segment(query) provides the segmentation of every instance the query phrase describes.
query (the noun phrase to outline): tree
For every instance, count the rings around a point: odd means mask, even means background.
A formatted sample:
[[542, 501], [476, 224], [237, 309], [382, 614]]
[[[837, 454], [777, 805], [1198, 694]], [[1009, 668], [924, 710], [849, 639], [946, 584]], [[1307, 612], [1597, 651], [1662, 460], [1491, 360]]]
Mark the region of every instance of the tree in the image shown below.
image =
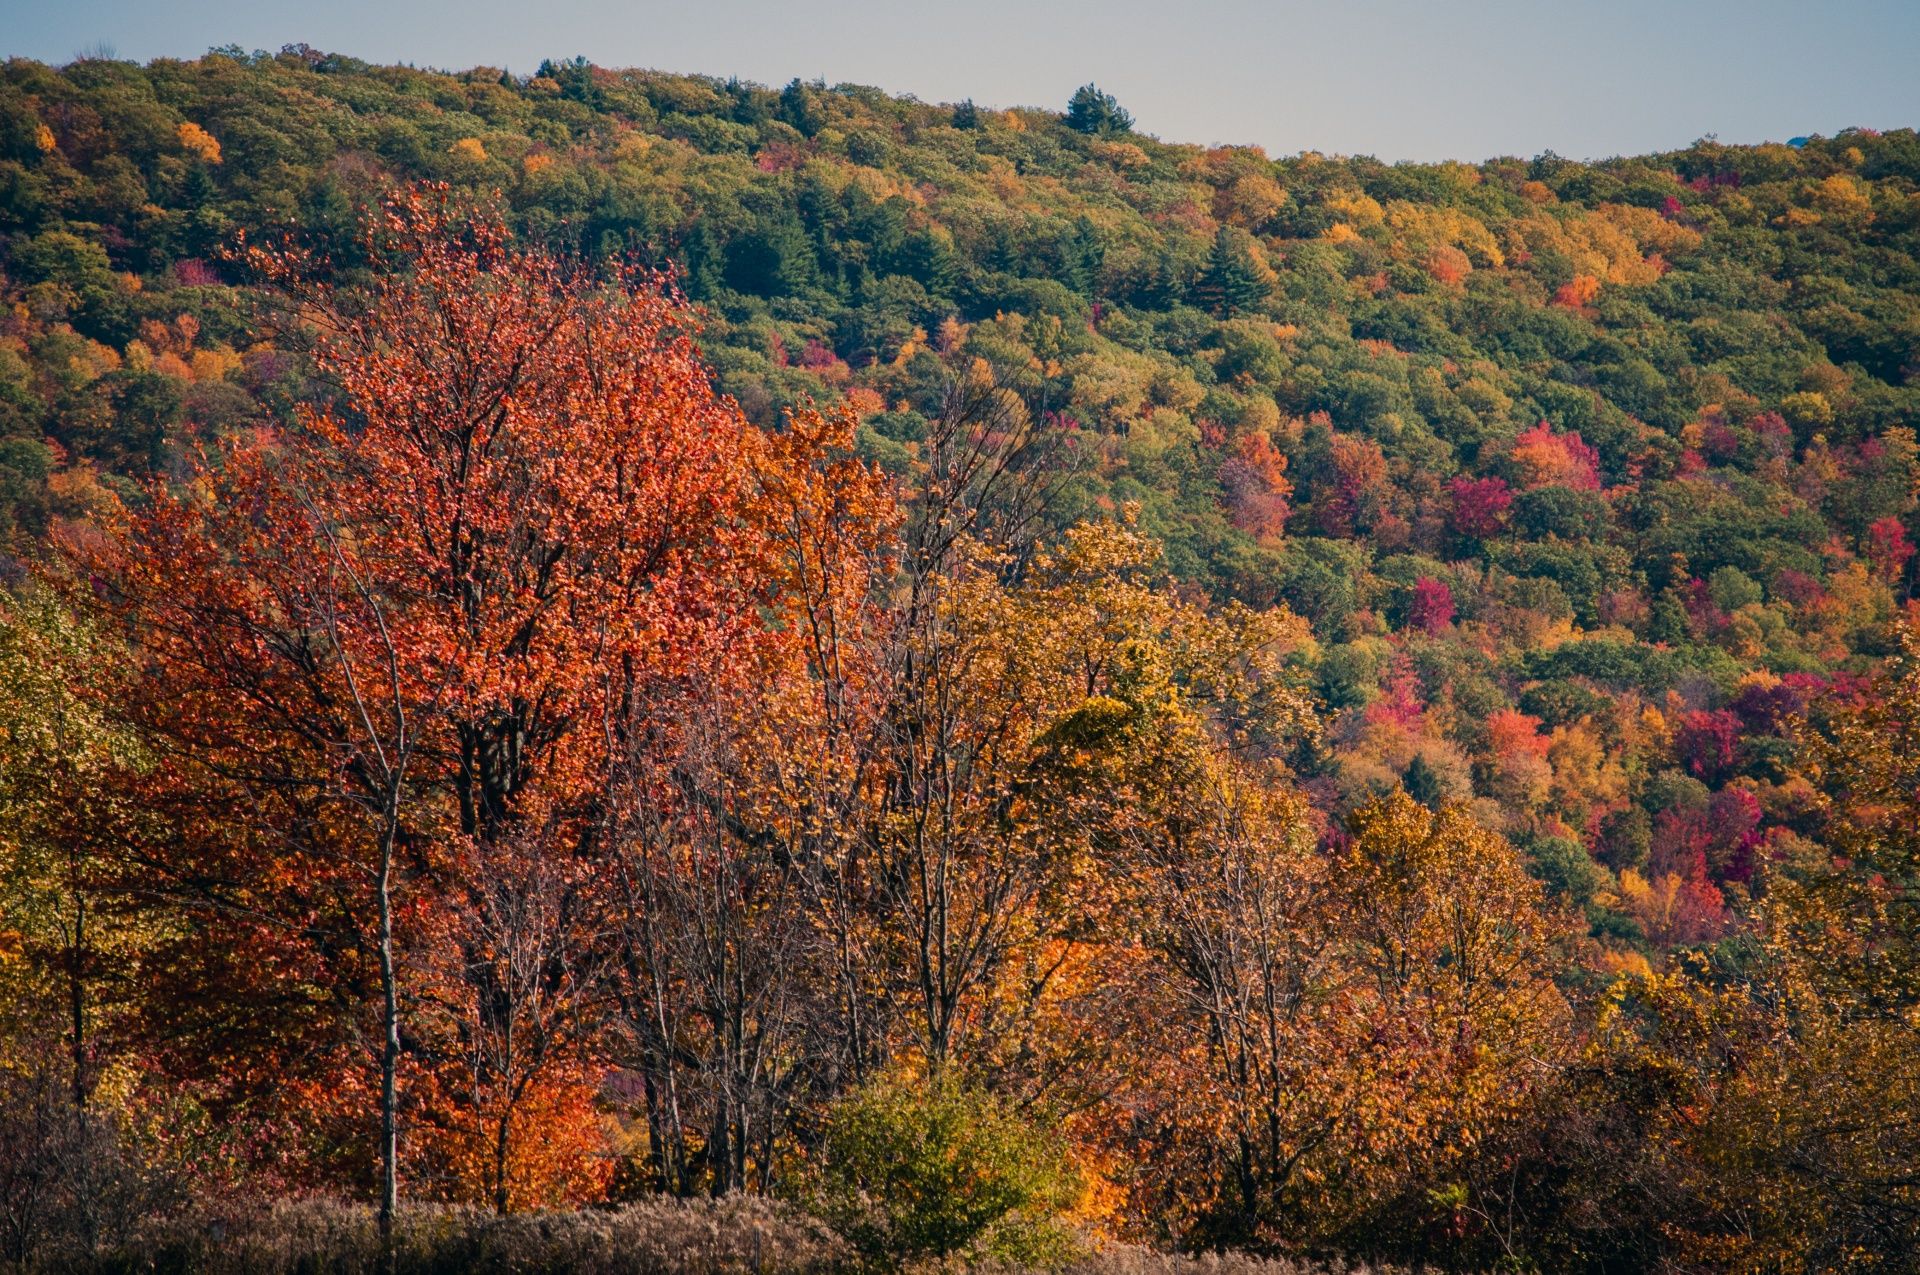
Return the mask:
[[615, 738], [654, 683], [694, 667], [721, 673], [732, 638], [757, 626], [758, 567], [749, 462], [757, 435], [710, 387], [691, 343], [688, 318], [653, 277], [630, 271], [603, 278], [536, 248], [513, 247], [500, 220], [429, 186], [390, 199], [363, 239], [377, 274], [364, 294], [331, 283], [322, 262], [296, 247], [251, 250], [248, 262], [287, 297], [339, 399], [301, 407], [295, 430], [229, 442], [184, 489], [153, 485], [149, 505], [102, 548], [76, 545], [78, 559], [112, 582], [111, 611], [143, 653], [142, 688], [130, 710], [169, 745], [161, 777], [192, 809], [243, 800], [250, 817], [206, 843], [151, 851], [175, 880], [200, 886], [207, 906], [270, 919], [286, 936], [377, 965], [382, 1228], [389, 1226], [399, 1193], [401, 1053], [432, 1051], [410, 1032], [409, 944], [432, 936], [467, 952], [470, 972], [495, 968], [481, 957], [513, 892], [493, 894], [473, 866], [585, 847]]
[[1451, 480], [1448, 487], [1451, 503], [1449, 514], [1450, 523], [1460, 535], [1477, 540], [1491, 539], [1504, 531], [1508, 523], [1513, 497], [1504, 480], [1497, 477], [1471, 478], [1462, 476]]
[[833, 833], [803, 804], [805, 796], [829, 792], [829, 765], [814, 771], [798, 754], [830, 744], [806, 710], [806, 686], [789, 663], [768, 662], [766, 693], [724, 694], [689, 683], [676, 703], [659, 703], [617, 776], [606, 907], [620, 1043], [614, 1057], [642, 1080], [649, 1174], [657, 1188], [679, 1194], [771, 1189], [777, 1183], [778, 1151], [801, 1068], [814, 1061], [803, 1046], [817, 992], [806, 976], [816, 972], [805, 866]]
[[1443, 582], [1424, 576], [1415, 581], [1408, 606], [1407, 624], [1432, 635], [1442, 632], [1452, 623], [1454, 615], [1454, 601], [1450, 588]]
[[0, 973], [4, 973], [6, 1039], [31, 1043], [51, 1022], [64, 1024], [65, 1090], [73, 1120], [82, 1122], [103, 1068], [128, 1038], [139, 961], [151, 933], [143, 916], [129, 906], [123, 847], [142, 822], [128, 794], [147, 764], [146, 749], [103, 707], [124, 690], [122, 655], [99, 628], [71, 612], [53, 589], [30, 586], [15, 595], [0, 595], [0, 902]]
[[1557, 432], [1544, 420], [1515, 438], [1509, 457], [1524, 486], [1531, 488], [1557, 485], [1580, 491], [1599, 491], [1602, 485], [1599, 473], [1599, 458], [1595, 449], [1585, 443], [1578, 431]]
[[1437, 810], [1443, 802], [1445, 795], [1444, 782], [1439, 772], [1428, 760], [1423, 752], [1414, 756], [1402, 775], [1402, 784], [1409, 797], [1427, 808]]
[[1408, 1193], [1439, 1203], [1437, 1192], [1464, 1168], [1466, 1151], [1522, 1117], [1543, 1076], [1541, 1065], [1567, 1056], [1572, 1043], [1570, 1014], [1554, 979], [1567, 965], [1568, 919], [1552, 908], [1510, 844], [1454, 806], [1433, 813], [1398, 791], [1355, 812], [1347, 819], [1350, 839], [1339, 868], [1337, 909], [1348, 936], [1353, 1020], [1344, 1030], [1367, 1035], [1351, 1042], [1369, 1075], [1390, 1076], [1386, 1093], [1368, 1086], [1355, 1095], [1379, 1113], [1366, 1121], [1356, 1152], [1398, 1161], [1407, 1177], [1396, 1183], [1393, 1170], [1356, 1182], [1361, 1210], [1386, 1204], [1405, 1223]]
[[425, 1031], [446, 1042], [431, 1074], [421, 1077], [424, 1155], [446, 1180], [442, 1191], [459, 1200], [483, 1200], [497, 1211], [577, 1202], [598, 1196], [611, 1171], [600, 1151], [601, 1117], [594, 1104], [604, 1013], [606, 951], [592, 917], [597, 892], [590, 866], [571, 844], [480, 845], [464, 865], [461, 889], [449, 899], [436, 934], [427, 937], [419, 1012]]
[[1867, 530], [1865, 552], [1878, 574], [1896, 587], [1902, 578], [1907, 561], [1914, 556], [1915, 548], [1907, 538], [1904, 525], [1898, 518], [1886, 517], [1874, 521]]
[[987, 370], [953, 383], [910, 491], [892, 600], [894, 620], [876, 664], [884, 673], [884, 694], [860, 750], [876, 767], [856, 856], [846, 860], [834, 897], [872, 899], [875, 912], [839, 922], [863, 930], [869, 969], [891, 992], [886, 1012], [911, 1024], [913, 1045], [935, 1076], [960, 1051], [979, 1028], [992, 983], [1006, 974], [1015, 947], [1036, 941], [1034, 907], [1058, 881], [1064, 863], [1060, 844], [1039, 823], [1046, 796], [1032, 771], [1047, 673], [1027, 662], [1014, 602], [1001, 582], [1006, 564], [1033, 553], [1036, 524], [1059, 480], [1051, 452], [1023, 403]]
[[1866, 696], [1836, 705], [1824, 730], [1809, 722], [1796, 732], [1808, 753], [1808, 774], [1824, 791], [1826, 859], [1788, 865], [1772, 879], [1775, 901], [1767, 913], [1783, 955], [1792, 955], [1820, 985], [1823, 999], [1868, 1017], [1899, 1016], [1920, 1003], [1920, 919], [1909, 901], [1920, 880], [1920, 626], [1908, 621], [1897, 630], [1898, 650]]
[[752, 671], [730, 682], [691, 672], [663, 691], [628, 731], [610, 791], [605, 912], [621, 1041], [617, 1058], [643, 1079], [651, 1177], [669, 1191], [767, 1189], [776, 1186], [789, 1108], [857, 1080], [875, 1051], [864, 1010], [868, 983], [843, 870], [858, 838], [872, 774], [864, 765], [888, 685], [883, 659], [893, 626], [881, 603], [890, 584], [900, 517], [892, 482], [851, 454], [855, 417], [798, 410], [758, 453], [752, 478], [768, 536], [769, 599], [779, 622], [731, 655]]
[[1216, 232], [1207, 263], [1194, 288], [1195, 299], [1215, 314], [1227, 317], [1260, 307], [1271, 293], [1275, 282], [1274, 272], [1258, 255], [1254, 242], [1247, 232], [1231, 226], [1222, 226]]
[[1130, 132], [1133, 122], [1131, 115], [1120, 106], [1116, 98], [1099, 90], [1094, 84], [1089, 83], [1076, 90], [1071, 99], [1063, 122], [1074, 131], [1090, 135], [1103, 135]]
[[1177, 1025], [1156, 1048], [1173, 1051], [1149, 1104], [1170, 1134], [1148, 1154], [1179, 1171], [1155, 1176], [1146, 1189], [1155, 1209], [1211, 1243], [1330, 1243], [1416, 1222], [1465, 1171], [1469, 1149], [1520, 1120], [1537, 1082], [1536, 1062], [1562, 1056], [1571, 1044], [1570, 1015], [1554, 984], [1564, 927], [1509, 845], [1452, 806], [1435, 813], [1398, 792], [1355, 810], [1331, 854], [1317, 844], [1315, 820], [1301, 796], [1254, 770], [1208, 766], [1171, 812], [1141, 826], [1126, 861], [1137, 878], [1145, 935], [1166, 969], [1167, 1011]]
[[1185, 1075], [1161, 1101], [1184, 1112], [1170, 1124], [1174, 1135], [1154, 1153], [1180, 1169], [1153, 1187], [1153, 1205], [1172, 1223], [1219, 1243], [1274, 1235], [1301, 1163], [1332, 1131], [1327, 1111], [1315, 1108], [1308, 1090], [1327, 1079], [1311, 1009], [1332, 953], [1332, 936], [1320, 922], [1330, 880], [1312, 844], [1312, 827], [1303, 804], [1294, 794], [1267, 795], [1252, 775], [1226, 772], [1194, 791], [1188, 817], [1157, 821], [1140, 830], [1129, 866], [1138, 876], [1145, 935], [1170, 974], [1168, 999], [1179, 1023], [1165, 1046], [1199, 1075]]

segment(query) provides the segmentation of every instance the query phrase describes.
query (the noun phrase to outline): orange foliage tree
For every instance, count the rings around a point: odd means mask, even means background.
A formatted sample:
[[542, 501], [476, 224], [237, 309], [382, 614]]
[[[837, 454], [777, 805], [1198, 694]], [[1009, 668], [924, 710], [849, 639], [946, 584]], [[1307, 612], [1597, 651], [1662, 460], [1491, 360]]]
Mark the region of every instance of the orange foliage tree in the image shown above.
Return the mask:
[[1448, 1191], [1480, 1144], [1510, 1126], [1572, 1040], [1570, 1014], [1552, 978], [1566, 964], [1564, 928], [1510, 846], [1455, 807], [1434, 814], [1399, 792], [1358, 809], [1330, 850], [1315, 847], [1315, 823], [1305, 802], [1244, 772], [1208, 767], [1214, 778], [1193, 790], [1189, 818], [1164, 820], [1137, 843], [1148, 940], [1167, 973], [1169, 1025], [1157, 1034], [1163, 1091], [1144, 1101], [1135, 1119], [1179, 1171], [1149, 1176], [1137, 1189], [1148, 1212], [1217, 1242], [1272, 1243], [1309, 1234], [1335, 1243], [1391, 1225], [1456, 1224]]
[[[572, 1087], [567, 1061], [584, 1045], [582, 993], [567, 982], [590, 881], [574, 862], [590, 852], [617, 743], [657, 685], [692, 672], [723, 679], [759, 626], [766, 533], [753, 514], [759, 436], [711, 386], [693, 348], [691, 319], [656, 277], [629, 269], [602, 274], [511, 241], [500, 219], [427, 186], [391, 199], [363, 234], [372, 283], [350, 291], [332, 281], [328, 263], [292, 246], [247, 251], [246, 260], [282, 299], [331, 395], [299, 410], [296, 426], [223, 445], [181, 487], [161, 487], [103, 546], [75, 546], [140, 649], [145, 679], [129, 710], [166, 748], [153, 780], [177, 818], [150, 857], [184, 891], [256, 931], [269, 958], [218, 972], [258, 996], [304, 1002], [307, 1038], [280, 1040], [276, 1065], [314, 1076], [313, 1092], [365, 1092], [357, 1023], [376, 1020], [383, 1220], [397, 1202], [403, 1109], [426, 1125], [486, 1130], [492, 1203], [511, 1204], [517, 1110], [569, 1106], [539, 1095], [546, 1072]], [[220, 807], [246, 809], [245, 821], [214, 820]]]
[[831, 1093], [869, 1054], [863, 933], [849, 923], [858, 902], [847, 893], [847, 864], [871, 784], [870, 745], [889, 682], [883, 658], [892, 627], [882, 605], [899, 517], [891, 483], [850, 453], [855, 418], [804, 410], [764, 442], [755, 470], [756, 500], [766, 532], [765, 570], [780, 623], [732, 652], [750, 675], [726, 680], [695, 673], [676, 679], [628, 723], [610, 794], [604, 863], [616, 1061], [637, 1080], [645, 1125], [646, 1171], [654, 1187], [678, 1193], [769, 1188], [782, 1155], [788, 1112], [798, 1095]]

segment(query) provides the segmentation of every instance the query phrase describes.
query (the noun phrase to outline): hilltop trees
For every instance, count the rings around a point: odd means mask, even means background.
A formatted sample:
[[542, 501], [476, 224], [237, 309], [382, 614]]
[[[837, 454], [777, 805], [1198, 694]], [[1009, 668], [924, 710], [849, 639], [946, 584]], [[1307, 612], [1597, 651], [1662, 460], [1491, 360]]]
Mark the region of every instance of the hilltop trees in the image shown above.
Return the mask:
[[1113, 95], [1102, 92], [1096, 85], [1089, 83], [1076, 90], [1069, 102], [1064, 121], [1068, 127], [1083, 134], [1098, 135], [1130, 132], [1133, 121], [1131, 115], [1121, 106]]

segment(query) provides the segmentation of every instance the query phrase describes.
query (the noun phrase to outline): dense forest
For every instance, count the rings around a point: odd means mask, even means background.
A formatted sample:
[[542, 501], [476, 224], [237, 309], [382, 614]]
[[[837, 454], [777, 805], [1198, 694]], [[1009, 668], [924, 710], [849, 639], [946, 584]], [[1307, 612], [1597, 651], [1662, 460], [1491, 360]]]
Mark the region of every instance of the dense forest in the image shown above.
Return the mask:
[[1058, 111], [942, 105], [799, 80], [782, 88], [560, 61], [531, 74], [382, 67], [302, 47], [173, 61], [0, 66], [0, 1261], [39, 1270], [205, 1247], [326, 1199], [397, 1246], [450, 1219], [714, 1197], [817, 1264], [986, 1259], [1055, 1268], [1112, 1245], [1489, 1270], [1767, 1272], [1909, 1269], [1920, 1234], [1920, 225], [1920, 136], [1909, 128], [1583, 163], [1552, 155], [1430, 165], [1163, 143], [1092, 85]]

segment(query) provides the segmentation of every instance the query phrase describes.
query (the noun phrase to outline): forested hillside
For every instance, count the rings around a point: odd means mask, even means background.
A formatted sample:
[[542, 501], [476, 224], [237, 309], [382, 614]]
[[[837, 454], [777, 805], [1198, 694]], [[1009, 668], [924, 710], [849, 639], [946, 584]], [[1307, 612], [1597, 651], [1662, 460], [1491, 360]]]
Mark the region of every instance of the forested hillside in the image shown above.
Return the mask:
[[[10, 1075], [64, 1056], [75, 1105], [106, 1104], [228, 1192], [369, 1191], [383, 1060], [403, 1098], [414, 1195], [508, 1208], [736, 1188], [788, 1194], [873, 1251], [950, 1252], [987, 1234], [1009, 1260], [1062, 1261], [1072, 1234], [1543, 1269], [1896, 1269], [1915, 1230], [1913, 889], [1920, 687], [1912, 642], [1920, 507], [1920, 135], [1909, 129], [1582, 163], [1553, 156], [1428, 165], [1163, 143], [1091, 85], [1058, 111], [927, 104], [856, 86], [761, 86], [563, 61], [528, 75], [375, 66], [302, 47], [137, 65], [100, 59], [0, 67], [0, 526], [11, 593], [0, 638], [0, 845], [11, 853], [0, 945]], [[875, 1216], [873, 1174], [918, 1127], [975, 1130], [1038, 1177], [1006, 1186], [1021, 1224]], [[397, 581], [467, 535], [476, 547], [431, 588]], [[461, 405], [461, 450], [414, 422], [428, 400]], [[466, 588], [484, 559], [506, 591]]]

